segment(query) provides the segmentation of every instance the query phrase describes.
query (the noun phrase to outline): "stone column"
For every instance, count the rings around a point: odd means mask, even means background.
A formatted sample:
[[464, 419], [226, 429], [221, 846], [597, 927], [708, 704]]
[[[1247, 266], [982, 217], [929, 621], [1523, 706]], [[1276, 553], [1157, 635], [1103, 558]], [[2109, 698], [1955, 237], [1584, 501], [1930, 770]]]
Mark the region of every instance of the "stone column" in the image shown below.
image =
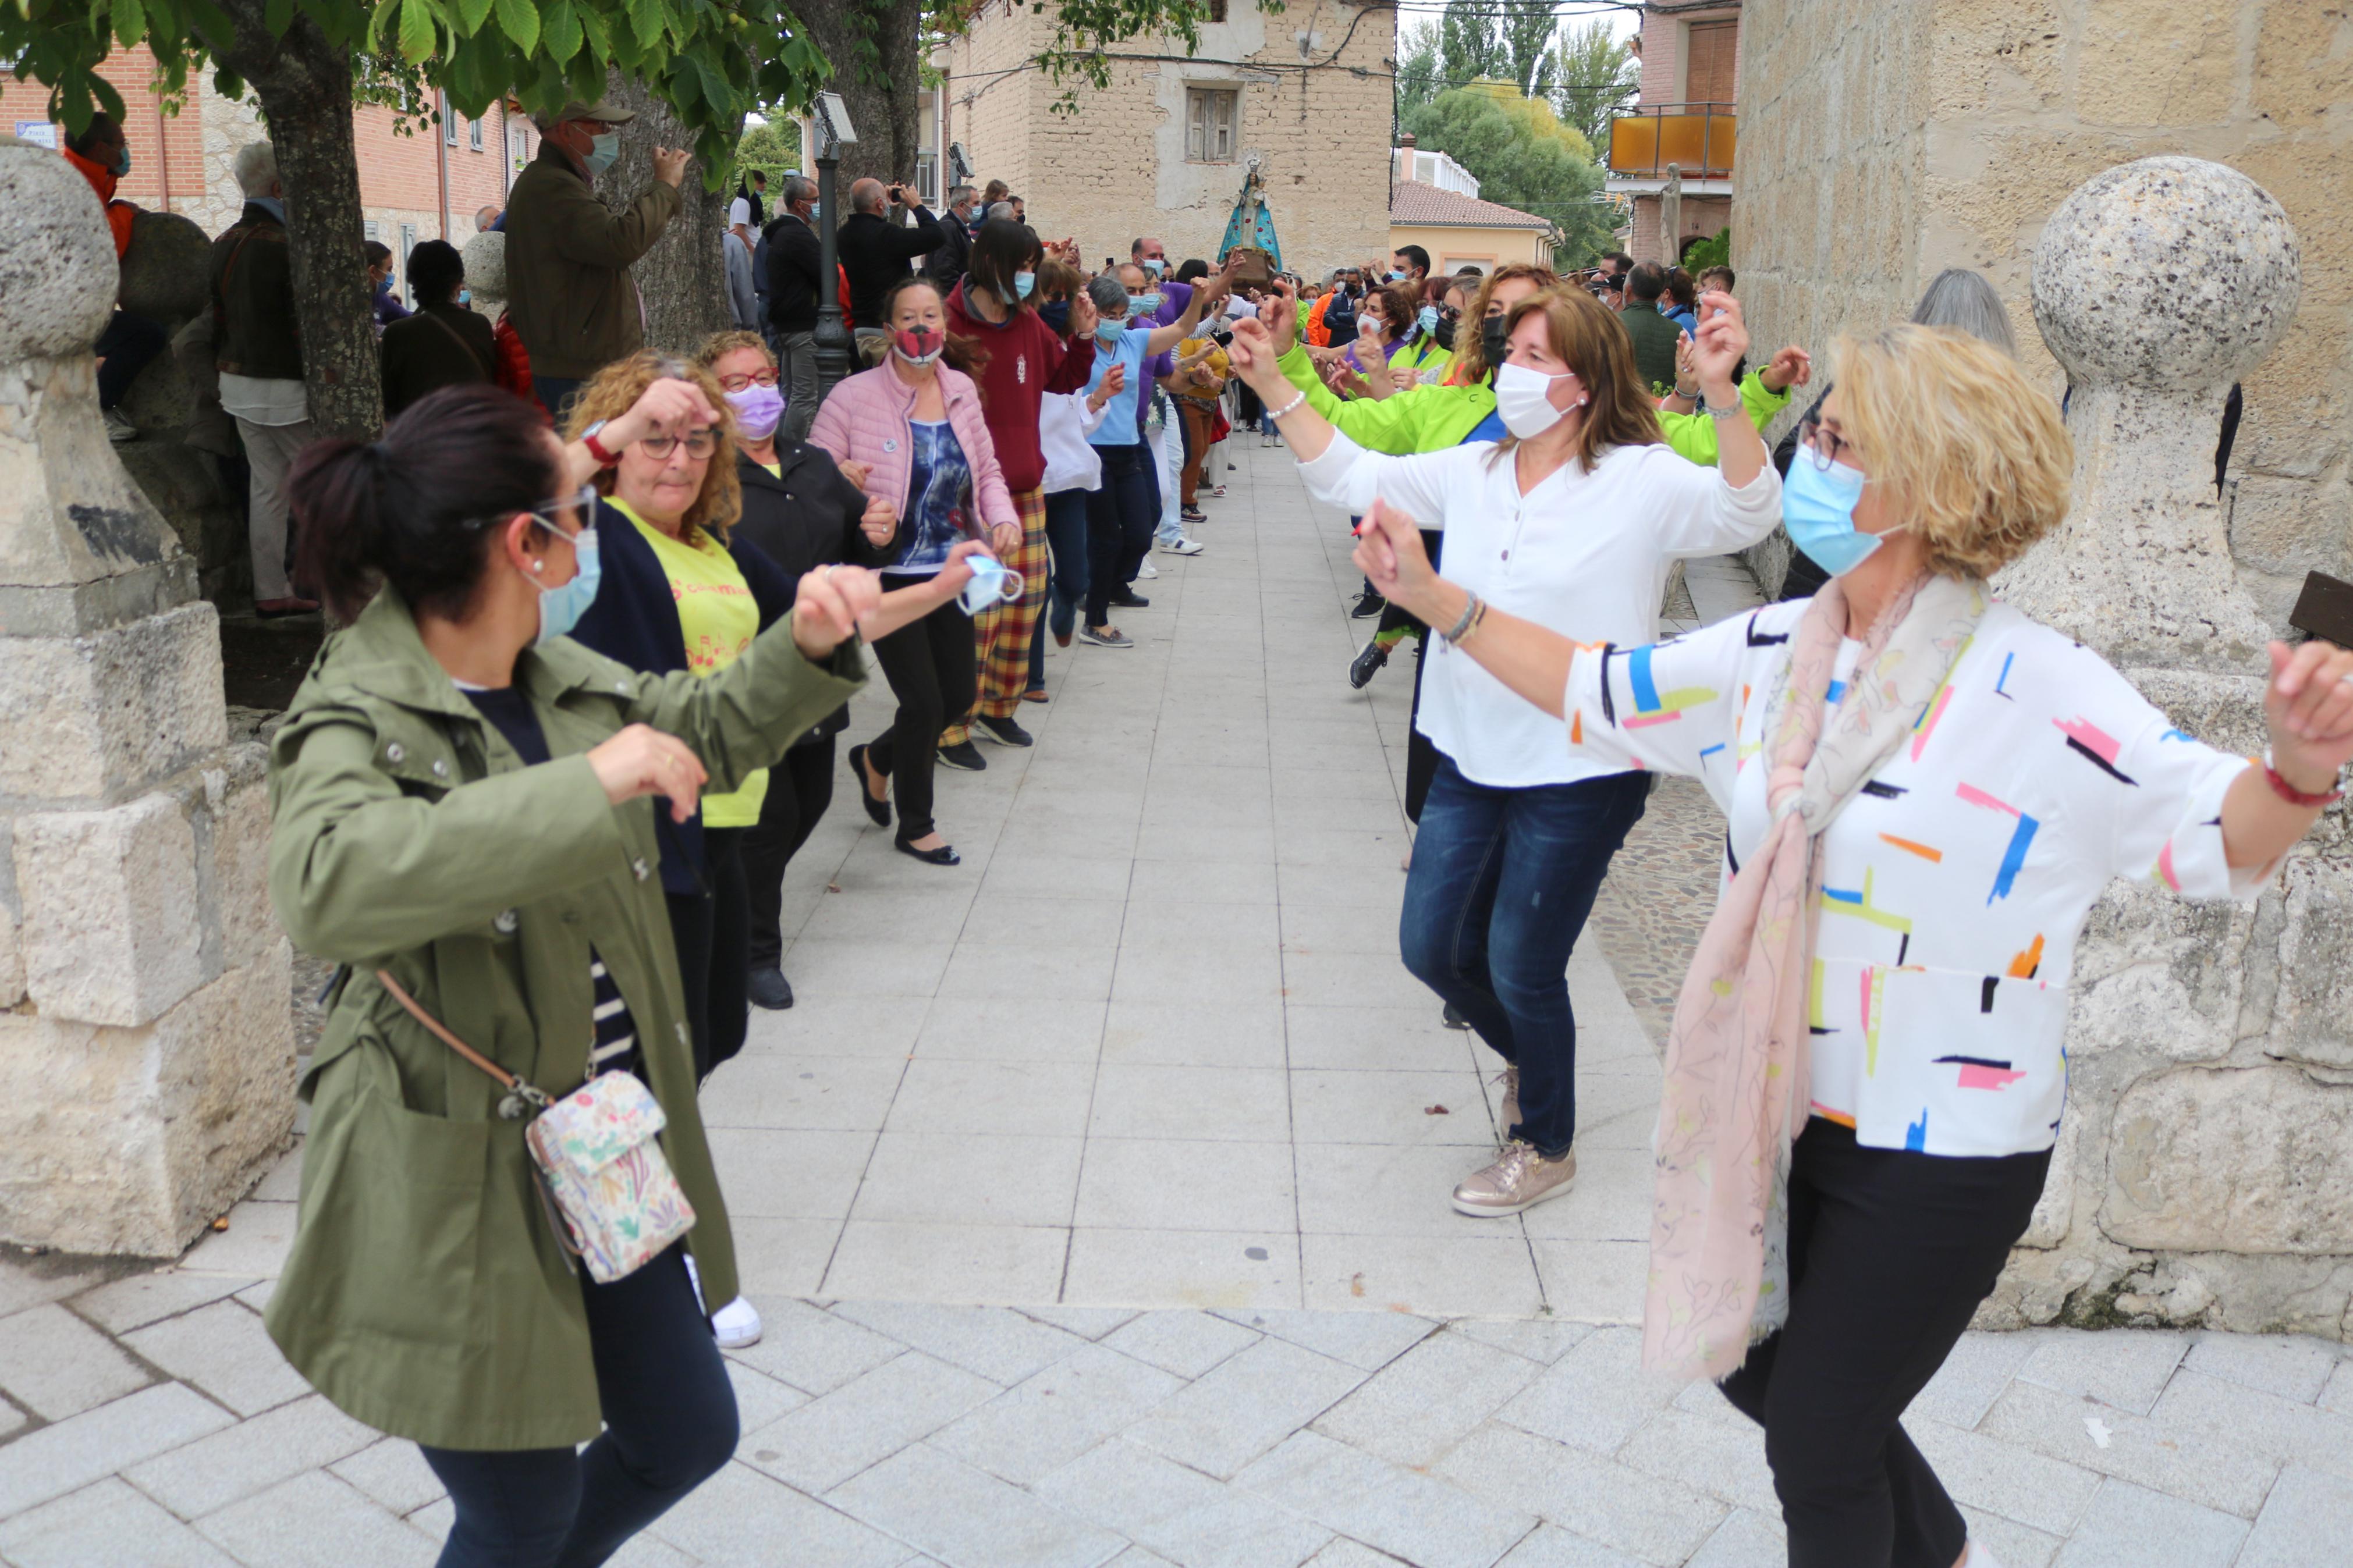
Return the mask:
[[265, 864], [269, 822], [261, 747], [227, 745], [216, 617], [197, 595], [195, 564], [113, 455], [99, 416], [91, 348], [115, 298], [118, 270], [104, 217], [89, 185], [54, 152], [0, 136], [0, 1239], [79, 1251], [169, 1256], [245, 1192], [290, 1137], [293, 1113], [289, 947], [268, 907]]
[[[2069, 1038], [2070, 1100], [2044, 1200], [1986, 1316], [1992, 1321], [2170, 1322], [2348, 1335], [2353, 1292], [2353, 842], [2341, 807], [2327, 814], [2255, 908], [2189, 903], [2149, 883], [2119, 882], [2093, 911], [2077, 952]], [[2213, 481], [2215, 447], [2225, 395], [2286, 334], [2301, 296], [2297, 238], [2280, 205], [2247, 176], [2215, 163], [2165, 155], [2100, 173], [2061, 203], [2042, 232], [2033, 265], [2034, 318], [2070, 383], [2067, 422], [2076, 450], [2070, 518], [1996, 584], [2010, 603], [2097, 649], [2186, 731], [2228, 751], [2261, 752], [2267, 624], [2238, 581]]]

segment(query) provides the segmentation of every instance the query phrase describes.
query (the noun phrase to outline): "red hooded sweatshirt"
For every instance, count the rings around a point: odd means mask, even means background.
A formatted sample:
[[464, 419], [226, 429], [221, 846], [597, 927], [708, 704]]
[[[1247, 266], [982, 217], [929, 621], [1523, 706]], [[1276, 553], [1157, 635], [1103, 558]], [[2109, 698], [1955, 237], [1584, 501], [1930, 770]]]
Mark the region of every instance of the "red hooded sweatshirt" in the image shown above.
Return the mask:
[[1004, 324], [990, 323], [967, 308], [965, 281], [960, 281], [944, 304], [948, 330], [976, 342], [988, 360], [974, 375], [981, 393], [983, 414], [1008, 489], [1017, 495], [1041, 487], [1046, 468], [1038, 428], [1043, 394], [1082, 392], [1092, 376], [1094, 345], [1092, 338], [1067, 344], [1029, 309], [1012, 310]]

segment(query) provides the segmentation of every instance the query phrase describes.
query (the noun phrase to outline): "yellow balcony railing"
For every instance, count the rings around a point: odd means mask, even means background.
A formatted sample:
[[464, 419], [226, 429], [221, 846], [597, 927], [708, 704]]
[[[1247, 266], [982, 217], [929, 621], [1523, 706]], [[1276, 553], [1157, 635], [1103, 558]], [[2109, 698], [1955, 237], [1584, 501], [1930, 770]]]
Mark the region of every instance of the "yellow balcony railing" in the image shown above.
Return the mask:
[[1736, 145], [1736, 116], [1727, 104], [1681, 104], [1641, 108], [1611, 120], [1609, 155], [1609, 172], [1622, 178], [1665, 178], [1669, 164], [1676, 165], [1685, 178], [1726, 178], [1731, 174]]

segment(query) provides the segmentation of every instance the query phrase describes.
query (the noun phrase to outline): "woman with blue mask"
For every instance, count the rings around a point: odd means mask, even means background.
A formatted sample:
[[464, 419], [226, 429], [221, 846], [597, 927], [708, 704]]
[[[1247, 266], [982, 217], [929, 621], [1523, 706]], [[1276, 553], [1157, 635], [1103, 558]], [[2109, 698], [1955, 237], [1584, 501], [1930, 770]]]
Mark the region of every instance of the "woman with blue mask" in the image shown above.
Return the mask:
[[1387, 593], [1451, 632], [1455, 647], [1551, 721], [1577, 757], [1698, 779], [1727, 818], [1722, 889], [1673, 1017], [1659, 1126], [1643, 1358], [1653, 1369], [1718, 1379], [1730, 1402], [1763, 1426], [1793, 1566], [1992, 1563], [1898, 1417], [1948, 1355], [2034, 1214], [2064, 1116], [2073, 947], [2093, 905], [2118, 876], [2158, 883], [2189, 899], [2252, 902], [2338, 790], [2353, 745], [2353, 655], [2318, 641], [2252, 657], [2271, 746], [2258, 761], [2211, 747], [2184, 732], [2096, 653], [1995, 599], [1987, 581], [2063, 522], [2074, 453], [2052, 401], [2005, 353], [1961, 331], [1906, 324], [1836, 349], [1837, 384], [1802, 435], [1781, 500], [1788, 531], [1830, 575], [1822, 591], [1653, 646], [1626, 646], [1594, 624], [1538, 626], [1429, 573], [1415, 535], [1383, 518], [1357, 558]]
[[[654, 821], [691, 817], [705, 788], [730, 789], [860, 687], [860, 631], [889, 628], [873, 574], [849, 566], [802, 579], [788, 614], [717, 677], [631, 673], [564, 635], [595, 586], [589, 504], [580, 491], [595, 460], [565, 450], [522, 401], [486, 385], [429, 394], [372, 443], [320, 441], [298, 459], [290, 482], [308, 580], [343, 623], [304, 679], [271, 746], [269, 879], [275, 914], [304, 952], [338, 963], [323, 1033], [300, 1089], [311, 1114], [297, 1230], [265, 1324], [290, 1363], [355, 1421], [417, 1445], [455, 1510], [442, 1563], [601, 1563], [729, 1460], [740, 1424], [727, 1372], [687, 1266], [720, 1300], [738, 1289], [729, 1221], [702, 1123], [661, 884]], [[548, 1096], [566, 1096], [593, 1073], [634, 1075], [660, 1109], [662, 1149], [694, 1216], [683, 1240], [609, 1284], [577, 1274], [541, 1194], [521, 1119], [502, 1115], [503, 1086], [457, 1056], [437, 1028]], [[607, 426], [617, 437], [713, 413], [676, 383], [659, 383]]]

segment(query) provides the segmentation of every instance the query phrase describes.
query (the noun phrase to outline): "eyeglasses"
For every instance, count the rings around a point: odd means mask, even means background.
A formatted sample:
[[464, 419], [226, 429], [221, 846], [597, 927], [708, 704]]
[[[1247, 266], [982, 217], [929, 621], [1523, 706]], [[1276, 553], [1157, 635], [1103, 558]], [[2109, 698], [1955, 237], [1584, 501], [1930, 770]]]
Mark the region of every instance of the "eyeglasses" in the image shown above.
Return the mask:
[[1458, 322], [1462, 319], [1464, 313], [1461, 309], [1451, 307], [1440, 307], [1439, 312], [1440, 318], [1442, 321]]
[[583, 519], [590, 515], [597, 497], [593, 484], [585, 484], [570, 496], [544, 501], [529, 514], [536, 524], [549, 531], [568, 538], [575, 537], [577, 530], [569, 532], [555, 521], [562, 512], [569, 511]]
[[[700, 458], [710, 458], [715, 451], [719, 437], [716, 428], [706, 426], [687, 433], [683, 438], [688, 457]], [[650, 457], [658, 459], [668, 458], [678, 446], [681, 437], [668, 435], [650, 435], [640, 438], [637, 444]]]
[[742, 392], [754, 385], [772, 388], [779, 384], [779, 374], [775, 369], [769, 369], [748, 375], [733, 374], [719, 378], [722, 390], [728, 393]]
[[1852, 444], [1823, 426], [1818, 416], [1809, 416], [1799, 426], [1800, 447], [1818, 470], [1826, 471], [1837, 461], [1841, 453], [1852, 453]]

